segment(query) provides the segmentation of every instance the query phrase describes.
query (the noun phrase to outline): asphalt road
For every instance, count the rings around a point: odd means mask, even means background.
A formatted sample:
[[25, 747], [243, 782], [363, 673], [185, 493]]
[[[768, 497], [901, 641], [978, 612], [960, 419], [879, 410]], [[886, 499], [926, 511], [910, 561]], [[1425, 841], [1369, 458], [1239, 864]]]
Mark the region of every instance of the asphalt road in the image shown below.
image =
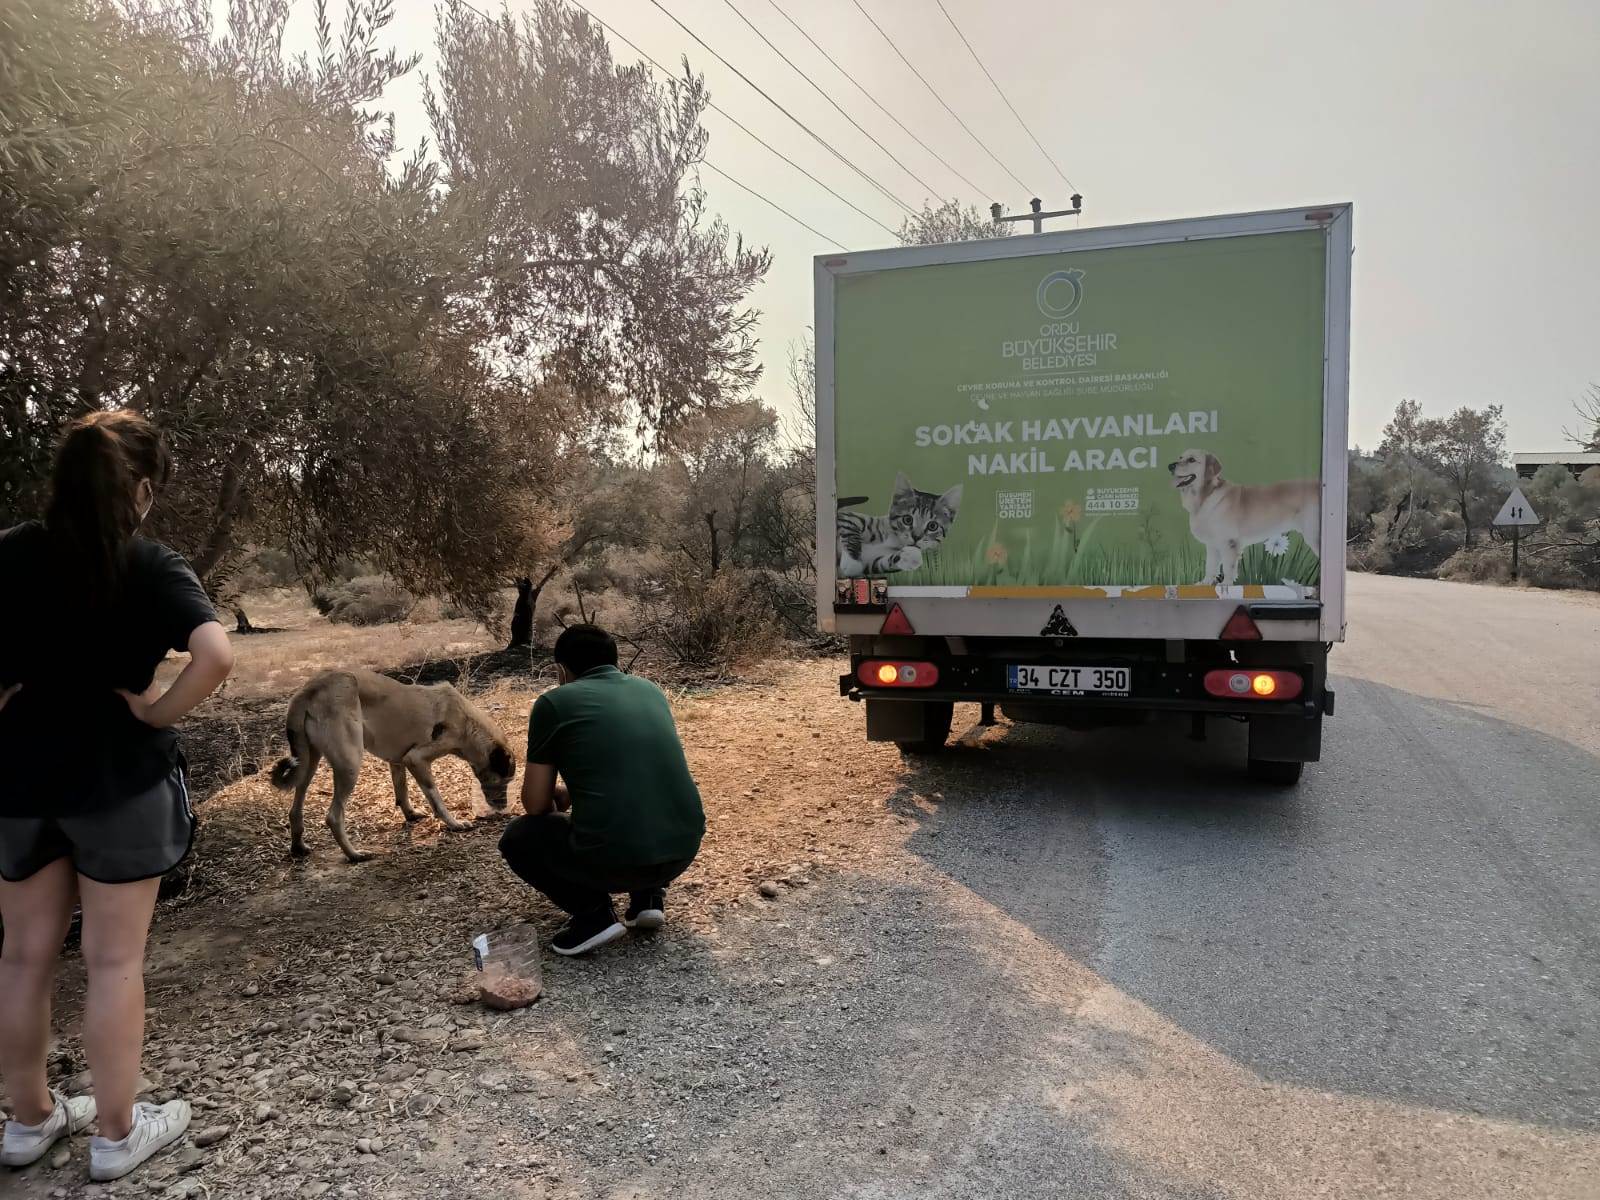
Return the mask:
[[[1055, 1041], [1043, 1055], [1066, 1082], [1051, 1102], [1060, 1119], [1034, 1123], [1022, 1156], [1053, 1163], [1058, 1185], [1070, 1190], [1076, 1168], [1104, 1194], [1263, 1196], [1600, 1196], [1600, 605], [1595, 598], [1357, 575], [1352, 577], [1348, 642], [1334, 652], [1338, 712], [1325, 726], [1324, 755], [1294, 792], [1273, 795], [1239, 778], [1243, 741], [1228, 730], [1197, 746], [1178, 729], [1077, 733], [1025, 727], [969, 736], [952, 763], [924, 770], [920, 782], [934, 793], [919, 848], [931, 867], [1033, 937], [1012, 959], [1035, 980], [1029, 1003], [1049, 1002], [1050, 958], [1073, 985], [1053, 1020]], [[1006, 1179], [1014, 1194], [1051, 1194], [1021, 1169]], [[1122, 1172], [1090, 1160], [1111, 1153]]]
[[1085, 1197], [1277, 1200], [1373, 1198], [1600, 1198], [1600, 603], [1597, 598], [1373, 577], [1352, 578], [1349, 637], [1334, 659], [1339, 714], [1325, 726], [1324, 757], [1292, 792], [1265, 790], [1243, 776], [1243, 731], [1231, 723], [1197, 745], [1182, 726], [1082, 733], [1028, 725], [967, 730], [947, 754], [909, 766], [884, 802], [908, 823], [907, 840], [870, 866], [728, 928], [722, 952], [753, 980], [782, 977], [790, 986], [748, 989], [711, 1019], [749, 1026], [748, 1052], [773, 1079], [769, 1101], [691, 1099], [666, 1110], [701, 1135], [648, 1172], [619, 1171], [629, 1200], [738, 1195], [896, 1200]]
[[851, 1021], [833, 1028], [834, 1048], [799, 1066], [815, 1094], [729, 1138], [715, 1177], [788, 1196], [1440, 1197], [1600, 1197], [1600, 605], [1595, 598], [1376, 577], [1352, 578], [1348, 642], [1334, 654], [1339, 714], [1325, 726], [1324, 757], [1291, 793], [1266, 791], [1243, 778], [1244, 742], [1234, 725], [1195, 745], [1178, 728], [1083, 733], [1030, 726], [968, 731], [951, 753], [913, 768], [891, 803], [915, 823], [904, 865], [889, 860], [849, 907], [786, 915], [864, 962]]

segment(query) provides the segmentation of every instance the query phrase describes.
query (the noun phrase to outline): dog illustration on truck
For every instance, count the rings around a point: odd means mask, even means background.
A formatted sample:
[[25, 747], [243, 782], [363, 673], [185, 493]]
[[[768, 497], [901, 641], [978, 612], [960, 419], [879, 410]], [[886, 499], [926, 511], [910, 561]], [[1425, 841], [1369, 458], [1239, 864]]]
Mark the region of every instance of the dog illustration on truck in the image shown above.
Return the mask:
[[1192, 448], [1168, 466], [1188, 516], [1191, 535], [1206, 548], [1206, 567], [1199, 584], [1235, 585], [1243, 548], [1263, 543], [1298, 532], [1308, 545], [1317, 545], [1321, 518], [1321, 486], [1314, 480], [1254, 485], [1237, 485], [1223, 478], [1217, 455]]

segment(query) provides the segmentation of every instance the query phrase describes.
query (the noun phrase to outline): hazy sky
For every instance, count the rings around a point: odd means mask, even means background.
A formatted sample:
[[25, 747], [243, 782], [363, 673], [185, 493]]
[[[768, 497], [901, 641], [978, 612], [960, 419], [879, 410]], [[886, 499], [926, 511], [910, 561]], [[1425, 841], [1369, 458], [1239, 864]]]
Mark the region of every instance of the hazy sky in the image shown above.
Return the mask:
[[[1574, 399], [1600, 377], [1600, 223], [1592, 216], [1600, 191], [1600, 4], [1593, 0], [1392, 0], [1319, 4], [1266, 0], [1034, 4], [1026, 21], [977, 0], [945, 0], [945, 5], [1045, 146], [1084, 195], [1084, 226], [1351, 200], [1356, 205], [1351, 440], [1370, 447], [1400, 397], [1416, 397], [1428, 413], [1498, 402], [1507, 408], [1511, 450], [1560, 450]], [[1062, 208], [1069, 192], [995, 93], [932, 0], [860, 0], [963, 120], [1030, 190], [1020, 190], [903, 65], [850, 0], [731, 0], [938, 195], [1023, 210], [1031, 194]], [[669, 67], [683, 55], [709, 80], [713, 100], [886, 226], [897, 227], [903, 214], [686, 36], [651, 0], [583, 0], [593, 12]], [[786, 350], [811, 324], [811, 256], [834, 248], [711, 172], [702, 175], [712, 208], [774, 253], [774, 267], [754, 299], [762, 312], [763, 396], [784, 403]], [[660, 0], [664, 6], [892, 193], [916, 207], [928, 192], [854, 129], [738, 19], [724, 0]], [[889, 243], [883, 230], [837, 201], [712, 112], [708, 159], [854, 251]], [[778, 15], [776, 1], [889, 110], [985, 192], [976, 193], [881, 115]], [[424, 0], [397, 0], [396, 41], [407, 49], [432, 50], [433, 6]], [[427, 132], [413, 80], [393, 94], [403, 143]]]

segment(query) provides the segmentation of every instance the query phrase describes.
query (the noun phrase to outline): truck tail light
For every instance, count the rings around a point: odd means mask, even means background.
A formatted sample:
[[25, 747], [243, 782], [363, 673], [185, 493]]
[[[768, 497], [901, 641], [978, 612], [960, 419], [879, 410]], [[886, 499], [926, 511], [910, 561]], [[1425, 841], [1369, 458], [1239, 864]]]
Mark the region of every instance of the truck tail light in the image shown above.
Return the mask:
[[1249, 699], [1287, 701], [1297, 698], [1303, 690], [1303, 681], [1300, 675], [1293, 672], [1267, 669], [1235, 668], [1208, 671], [1203, 680], [1208, 694], [1229, 699]]
[[857, 678], [864, 685], [872, 687], [907, 688], [925, 688], [934, 686], [938, 681], [939, 673], [936, 665], [930, 662], [887, 660], [869, 660], [861, 664], [857, 671]]
[[1220, 634], [1220, 640], [1244, 640], [1259, 641], [1263, 639], [1259, 628], [1246, 608], [1242, 604], [1235, 611], [1225, 624]]

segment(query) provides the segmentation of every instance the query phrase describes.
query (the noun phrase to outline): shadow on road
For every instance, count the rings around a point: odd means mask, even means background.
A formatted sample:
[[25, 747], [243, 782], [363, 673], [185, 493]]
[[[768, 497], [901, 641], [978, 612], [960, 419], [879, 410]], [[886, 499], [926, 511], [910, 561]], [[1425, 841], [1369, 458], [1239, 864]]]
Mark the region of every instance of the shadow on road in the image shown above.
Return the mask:
[[1267, 790], [1245, 778], [1243, 727], [1220, 722], [1207, 743], [1190, 742], [1177, 723], [1085, 733], [1022, 725], [970, 733], [940, 758], [913, 763], [891, 805], [921, 822], [909, 845], [930, 863], [1195, 1037], [1270, 1080], [1575, 1129], [1600, 1129], [1600, 810], [1593, 803], [1600, 762], [1580, 749], [1460, 706], [1349, 678], [1340, 683], [1341, 713], [1325, 727], [1324, 758], [1294, 791]]

